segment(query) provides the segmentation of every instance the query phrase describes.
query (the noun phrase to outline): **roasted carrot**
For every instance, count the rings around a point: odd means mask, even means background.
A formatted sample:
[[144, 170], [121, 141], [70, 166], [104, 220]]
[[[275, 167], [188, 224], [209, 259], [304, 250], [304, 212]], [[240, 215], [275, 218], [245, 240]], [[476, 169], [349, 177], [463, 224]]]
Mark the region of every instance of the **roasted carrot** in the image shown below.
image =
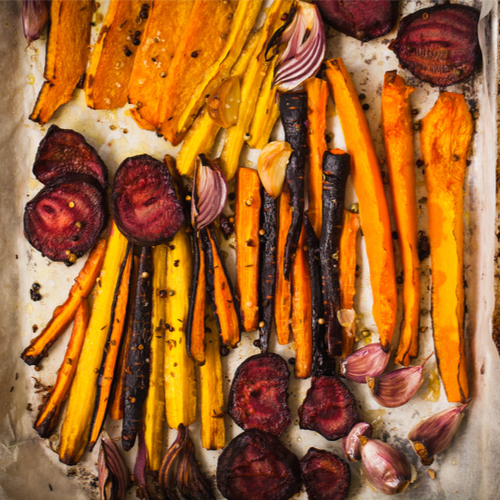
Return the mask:
[[311, 223], [319, 240], [321, 233], [322, 221], [323, 155], [327, 148], [325, 137], [326, 123], [326, 109], [328, 97], [328, 89], [326, 81], [316, 78], [312, 78], [305, 83], [305, 87], [307, 92], [308, 106], [308, 133], [307, 137], [309, 149], [309, 207], [308, 212]]
[[276, 280], [275, 321], [278, 343], [282, 345], [288, 344], [289, 341], [292, 304], [291, 281], [285, 279], [284, 272], [285, 247], [292, 219], [292, 214], [290, 204], [290, 194], [286, 182], [278, 202], [278, 229], [276, 251]]
[[397, 296], [392, 238], [388, 209], [378, 162], [367, 122], [356, 91], [346, 68], [341, 59], [327, 61], [327, 77], [342, 127], [348, 152], [352, 158], [351, 167], [354, 186], [359, 202], [359, 209], [370, 269], [370, 276], [373, 298], [373, 315], [378, 331], [383, 349], [389, 350], [395, 326], [397, 306]]
[[57, 424], [62, 406], [69, 392], [77, 366], [84, 340], [90, 314], [88, 302], [86, 298], [82, 298], [75, 317], [71, 337], [61, 366], [58, 373], [57, 379], [48, 399], [40, 410], [35, 423], [34, 428], [42, 438], [49, 438]]
[[312, 365], [312, 316], [311, 277], [309, 269], [308, 257], [307, 253], [305, 229], [303, 227], [299, 241], [299, 245], [292, 266], [291, 278], [292, 284], [292, 329], [296, 346], [295, 378], [299, 379], [307, 378], [311, 375]]
[[345, 321], [341, 321], [343, 327], [342, 332], [342, 358], [346, 357], [352, 353], [353, 349], [355, 334], [355, 313], [353, 307], [353, 300], [355, 293], [356, 263], [357, 243], [357, 235], [360, 225], [360, 215], [344, 209], [344, 220], [340, 242], [339, 278], [340, 286], [340, 297], [342, 313]]
[[91, 452], [100, 435], [107, 413], [110, 401], [110, 396], [115, 374], [125, 324], [130, 285], [131, 281], [132, 259], [133, 246], [129, 244], [127, 250], [126, 255], [121, 265], [120, 271], [111, 308], [110, 325], [108, 333], [108, 337], [105, 345], [103, 358], [97, 381], [97, 389], [95, 406], [91, 426], [88, 448]]
[[417, 209], [415, 189], [415, 177], [413, 135], [413, 125], [409, 95], [415, 90], [410, 86], [406, 86], [403, 78], [397, 75], [395, 70], [385, 73], [382, 97], [382, 123], [384, 134], [384, 142], [396, 222], [398, 231], [398, 242], [401, 252], [404, 279], [403, 290], [403, 315], [398, 348], [394, 362], [407, 366], [418, 354], [418, 337], [420, 310], [420, 280], [417, 235]]
[[440, 376], [449, 402], [465, 402], [468, 397], [468, 386], [463, 326], [464, 318], [463, 239], [463, 186], [467, 159], [471, 146], [473, 127], [472, 118], [463, 95], [454, 93], [443, 92], [429, 113], [423, 118], [420, 140], [425, 166], [425, 176], [428, 195], [429, 236], [431, 251], [432, 273], [432, 315], [434, 343]]
[[243, 328], [248, 332], [256, 330], [258, 326], [258, 292], [259, 270], [259, 252], [260, 244], [259, 233], [261, 202], [261, 185], [258, 172], [254, 169], [240, 168], [237, 175], [236, 196], [236, 288], [240, 303]]
[[73, 319], [80, 304], [83, 298], [87, 298], [94, 286], [102, 267], [107, 243], [105, 239], [100, 239], [96, 244], [79, 274], [76, 278], [66, 301], [55, 309], [52, 317], [48, 324], [37, 337], [31, 340], [30, 344], [23, 352], [21, 356], [24, 361], [29, 365], [36, 365], [46, 356], [48, 351], [53, 344], [62, 334]]

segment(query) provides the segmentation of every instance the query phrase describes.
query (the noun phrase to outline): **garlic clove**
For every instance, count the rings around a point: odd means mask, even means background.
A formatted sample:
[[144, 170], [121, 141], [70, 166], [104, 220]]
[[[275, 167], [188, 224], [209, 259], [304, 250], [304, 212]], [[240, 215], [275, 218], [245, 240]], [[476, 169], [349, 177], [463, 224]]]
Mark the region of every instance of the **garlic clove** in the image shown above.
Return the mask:
[[98, 459], [98, 477], [101, 500], [124, 500], [128, 489], [130, 486], [130, 475], [127, 467], [118, 449], [115, 445], [108, 437], [104, 437], [101, 442], [101, 446]]
[[364, 436], [371, 439], [372, 431], [373, 429], [371, 425], [365, 422], [360, 422], [352, 427], [348, 435], [342, 439], [342, 449], [346, 458], [350, 461], [356, 461], [360, 460], [361, 456], [359, 448], [360, 436]]
[[406, 456], [401, 452], [392, 446], [379, 440], [374, 439], [370, 439], [364, 436], [359, 436], [361, 458], [365, 475], [372, 486], [384, 494], [391, 495], [403, 492], [411, 482], [412, 473], [410, 464]]
[[356, 351], [344, 359], [341, 364], [341, 374], [345, 377], [353, 381], [360, 383], [366, 383], [367, 377], [373, 378], [377, 377], [383, 373], [388, 363], [390, 355], [390, 351], [386, 353], [381, 347], [381, 343], [372, 343]]
[[367, 377], [367, 381], [370, 392], [373, 398], [381, 405], [385, 407], [394, 408], [402, 406], [410, 400], [423, 382], [423, 369], [426, 362], [430, 357], [429, 355], [420, 366], [407, 367], [393, 371], [375, 378]]
[[428, 466], [432, 464], [434, 456], [446, 450], [450, 444], [454, 435], [458, 428], [463, 417], [463, 413], [469, 402], [462, 405], [452, 407], [431, 416], [415, 426], [409, 433], [408, 438], [411, 442], [416, 453], [420, 458], [422, 464]]
[[212, 92], [207, 101], [207, 108], [210, 118], [218, 125], [223, 128], [228, 128], [236, 124], [238, 119], [239, 107], [241, 99], [241, 91], [240, 80], [238, 76], [233, 76], [221, 82]]
[[29, 45], [34, 41], [38, 40], [43, 30], [49, 19], [49, 11], [50, 3], [46, 0], [23, 0], [22, 13], [24, 35]]
[[289, 160], [293, 150], [287, 142], [281, 141], [274, 141], [267, 144], [262, 150], [258, 159], [258, 173], [264, 188], [270, 196], [275, 199], [282, 193], [285, 178], [286, 170]]

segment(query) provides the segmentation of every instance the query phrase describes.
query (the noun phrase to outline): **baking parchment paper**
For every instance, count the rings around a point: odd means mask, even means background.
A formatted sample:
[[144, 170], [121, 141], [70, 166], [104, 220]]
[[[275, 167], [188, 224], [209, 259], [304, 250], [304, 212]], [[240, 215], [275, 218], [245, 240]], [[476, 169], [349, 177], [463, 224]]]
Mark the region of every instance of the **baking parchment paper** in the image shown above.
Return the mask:
[[[96, 454], [87, 455], [77, 467], [68, 467], [59, 463], [56, 453], [58, 435], [44, 442], [31, 428], [42, 396], [34, 391], [35, 378], [46, 384], [53, 384], [67, 343], [68, 333], [54, 346], [38, 372], [24, 364], [19, 356], [33, 335], [33, 325], [43, 328], [55, 306], [63, 302], [84, 260], [70, 268], [48, 261], [30, 247], [22, 235], [22, 217], [24, 205], [41, 187], [31, 174], [31, 167], [38, 144], [48, 128], [32, 123], [27, 119], [42, 83], [45, 40], [39, 40], [28, 50], [22, 34], [21, 1], [0, 1], [0, 71], [1, 79], [0, 108], [3, 121], [0, 127], [0, 341], [2, 356], [0, 365], [0, 500], [49, 499], [97, 499]], [[465, 93], [470, 108], [478, 111], [473, 153], [465, 182], [465, 224], [466, 334], [472, 401], [452, 445], [431, 465], [437, 476], [433, 480], [416, 458], [406, 437], [410, 429], [422, 418], [449, 406], [442, 387], [437, 402], [428, 387], [429, 374], [436, 371], [434, 356], [426, 364], [424, 383], [413, 399], [405, 406], [392, 410], [379, 407], [370, 397], [365, 386], [347, 382], [356, 397], [361, 417], [375, 426], [375, 437], [391, 443], [406, 453], [415, 468], [415, 482], [399, 497], [403, 499], [500, 499], [500, 361], [491, 337], [491, 321], [494, 303], [495, 195], [498, 5], [492, 0], [466, 3], [482, 9], [480, 36], [483, 52], [483, 69], [472, 78], [447, 90]], [[177, 150], [153, 133], [140, 130], [124, 109], [112, 111], [94, 111], [86, 108], [82, 90], [76, 90], [74, 99], [56, 112], [51, 122], [81, 132], [98, 151], [112, 174], [123, 158], [145, 152], [159, 159], [166, 153], [175, 154]], [[380, 99], [384, 72], [398, 68], [397, 59], [387, 47], [397, 31], [365, 44], [328, 29], [328, 57], [342, 57], [350, 71], [357, 91], [366, 95], [367, 115], [383, 174], [387, 178], [380, 120]], [[299, 430], [297, 410], [310, 384], [310, 380], [298, 381], [291, 375], [289, 403], [292, 411], [292, 424], [280, 439], [301, 458], [311, 446], [330, 450], [342, 456], [340, 442], [329, 442], [313, 432]], [[355, 307], [359, 315], [358, 332], [367, 328], [373, 332], [366, 342], [378, 341], [371, 313], [371, 296], [364, 242], [360, 237], [358, 248], [360, 275], [357, 281]], [[417, 120], [422, 119], [435, 102], [440, 91], [399, 70], [416, 89], [411, 98]], [[224, 359], [226, 395], [235, 369], [246, 357], [259, 351], [252, 344], [256, 334], [243, 335], [240, 347]], [[384, 498], [366, 483], [358, 464], [351, 464], [352, 484], [349, 498], [366, 500]], [[190, 428], [205, 473], [213, 480], [218, 452], [202, 451], [199, 439], [199, 423]], [[417, 199], [419, 203], [419, 229], [426, 231], [427, 221], [425, 184], [422, 169], [416, 168]], [[428, 327], [421, 337], [420, 362], [433, 351], [431, 319], [428, 315], [421, 317], [421, 326]], [[328, 127], [334, 138], [330, 146], [344, 147], [342, 132], [331, 101], [328, 110]], [[430, 258], [422, 263], [422, 309], [430, 310]], [[402, 2], [401, 13], [405, 15], [435, 2], [418, 1]], [[97, 35], [106, 11], [107, 2], [102, 2], [94, 17], [93, 41]], [[273, 339], [270, 349], [288, 359], [294, 357], [293, 344], [279, 347]], [[42, 302], [30, 302], [29, 289], [34, 280], [41, 284]], [[255, 167], [258, 151], [246, 151], [242, 158], [242, 165]], [[227, 442], [241, 431], [226, 415]], [[119, 436], [120, 424], [109, 419], [105, 427], [111, 436]], [[131, 468], [135, 457], [135, 450], [123, 454]], [[234, 262], [234, 250], [223, 242], [230, 263]], [[356, 201], [353, 189], [349, 183], [347, 204]], [[398, 246], [395, 240], [398, 276], [401, 272]], [[282, 137], [279, 125], [273, 133], [274, 138]], [[420, 155], [417, 132], [416, 137], [416, 158]], [[165, 430], [170, 443], [175, 432]], [[293, 498], [306, 499], [303, 492]], [[133, 488], [127, 498], [136, 497]]]

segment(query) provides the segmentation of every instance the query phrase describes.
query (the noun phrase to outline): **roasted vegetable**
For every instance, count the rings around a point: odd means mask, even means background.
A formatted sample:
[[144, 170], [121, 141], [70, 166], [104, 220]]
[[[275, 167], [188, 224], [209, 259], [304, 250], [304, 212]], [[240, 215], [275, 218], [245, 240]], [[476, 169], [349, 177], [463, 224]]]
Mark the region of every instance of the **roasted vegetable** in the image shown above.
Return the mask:
[[423, 120], [420, 139], [423, 156], [426, 167], [425, 175], [428, 194], [429, 234], [432, 265], [432, 313], [434, 342], [439, 371], [449, 402], [464, 402], [468, 399], [468, 388], [463, 326], [464, 318], [463, 245], [463, 185], [466, 167], [467, 156], [470, 151], [473, 129], [472, 119], [463, 95], [452, 93], [442, 93], [432, 109]]
[[171, 175], [167, 167], [161, 162], [147, 155], [140, 155], [124, 160], [120, 165], [115, 175], [112, 193], [113, 212], [117, 225], [130, 241], [138, 245], [147, 246], [155, 245], [164, 242], [178, 231], [184, 220], [182, 208], [176, 195]]
[[223, 128], [228, 128], [235, 125], [237, 121], [239, 106], [241, 98], [240, 77], [235, 75], [223, 81], [213, 90], [208, 99], [206, 105], [207, 112], [214, 123]]
[[360, 215], [344, 209], [344, 220], [340, 242], [339, 278], [340, 290], [340, 300], [342, 319], [342, 357], [343, 359], [352, 354], [355, 336], [355, 320], [356, 316], [353, 308], [354, 304], [353, 300], [355, 293], [356, 265], [357, 243], [357, 235], [360, 225]]
[[101, 365], [110, 322], [111, 308], [121, 267], [116, 264], [123, 261], [128, 244], [127, 240], [113, 223], [110, 234], [100, 277], [98, 283], [91, 315], [77, 369], [71, 390], [67, 409], [61, 432], [61, 440], [59, 450], [60, 461], [68, 465], [77, 463], [83, 454], [87, 445], [96, 396], [96, 383]]
[[308, 101], [308, 112], [307, 116], [308, 124], [308, 132], [307, 139], [309, 150], [309, 207], [308, 212], [310, 221], [319, 240], [321, 235], [322, 219], [323, 166], [323, 156], [327, 148], [325, 137], [326, 123], [326, 109], [328, 97], [328, 88], [326, 82], [317, 78], [312, 78], [305, 83]]
[[131, 337], [125, 378], [124, 401], [124, 409], [122, 433], [122, 446], [125, 451], [129, 451], [133, 447], [138, 429], [142, 425], [143, 415], [143, 405], [148, 393], [150, 372], [150, 346], [152, 330], [151, 320], [152, 316], [152, 294], [153, 266], [152, 249], [148, 247], [142, 247], [138, 271], [138, 280], [136, 292], [134, 299], [135, 303]]
[[481, 55], [478, 37], [478, 24], [480, 13], [478, 9], [464, 5], [447, 3], [419, 10], [403, 18], [399, 26], [397, 37], [389, 46], [395, 53], [402, 68], [407, 69], [414, 75], [424, 81], [441, 86], [447, 86], [463, 80], [470, 76], [479, 62]]
[[365, 42], [389, 33], [397, 22], [399, 2], [395, 0], [371, 0], [367, 2], [364, 0], [315, 0], [320, 10], [324, 20], [331, 26], [341, 32], [360, 41]]
[[33, 427], [42, 438], [49, 438], [57, 424], [61, 408], [69, 392], [80, 355], [90, 314], [87, 298], [82, 298], [77, 310], [71, 336], [64, 358], [63, 362], [59, 370], [56, 382], [51, 392], [49, 397], [39, 412]]
[[133, 473], [134, 482], [136, 485], [136, 496], [142, 500], [152, 500], [148, 490], [147, 480], [146, 476], [148, 468], [147, 457], [148, 456], [143, 427], [141, 425], [138, 430], [138, 448]]
[[93, 247], [99, 236], [107, 225], [108, 215], [105, 193], [94, 179], [86, 175], [73, 174], [62, 177], [46, 186], [31, 200], [26, 204], [23, 221], [25, 237], [33, 247], [51, 260], [58, 262], [66, 262], [71, 264]]
[[359, 418], [355, 408], [355, 402], [354, 398], [350, 392], [340, 379], [335, 376], [319, 376], [313, 378], [310, 388], [307, 393], [303, 403], [299, 409], [300, 428], [305, 429], [312, 430], [319, 433], [328, 440], [333, 441], [345, 436], [349, 433], [351, 427], [359, 421]]
[[217, 467], [217, 486], [224, 497], [229, 500], [287, 500], [300, 491], [300, 464], [296, 456], [281, 443], [278, 438], [257, 429], [253, 429], [242, 433], [232, 440], [219, 457]]
[[390, 347], [396, 319], [397, 303], [397, 296], [393, 247], [389, 215], [379, 166], [367, 122], [355, 89], [348, 72], [341, 59], [327, 61], [327, 76], [334, 98], [344, 135], [348, 153], [352, 156], [351, 172], [355, 190], [359, 201], [359, 209], [370, 269], [370, 276], [373, 298], [373, 315], [383, 347], [386, 352]]
[[37, 337], [31, 340], [30, 344], [22, 353], [21, 358], [29, 365], [37, 365], [43, 358], [47, 356], [48, 351], [52, 345], [62, 334], [73, 319], [82, 300], [88, 297], [96, 282], [97, 277], [100, 273], [104, 258], [107, 243], [105, 239], [100, 239], [96, 244], [79, 274], [75, 279], [75, 283], [71, 289], [69, 295], [64, 304], [56, 307], [50, 320], [47, 325]]
[[88, 49], [90, 38], [91, 23], [95, 5], [93, 0], [76, 0], [69, 2], [62, 0], [52, 0], [50, 10], [50, 24], [48, 38], [44, 76], [45, 80], [32, 113], [30, 119], [41, 124], [47, 123], [59, 106], [71, 100], [73, 93], [85, 71], [89, 53]]
[[132, 271], [132, 246], [130, 243], [121, 266], [111, 307], [110, 324], [108, 331], [108, 337], [104, 349], [104, 354], [97, 381], [97, 390], [94, 411], [90, 431], [88, 448], [91, 452], [99, 437], [106, 417], [109, 404], [111, 400], [110, 395], [116, 371], [116, 367], [122, 341], [122, 336], [126, 321], [126, 317]]
[[140, 31], [135, 29], [137, 25], [136, 20], [141, 19], [140, 15], [143, 5], [149, 6], [149, 1], [137, 0], [111, 0], [103, 23], [91, 55], [84, 86], [86, 101], [87, 105], [94, 109], [111, 109], [123, 107], [127, 102], [128, 87], [138, 46], [140, 42], [146, 43], [146, 39], [140, 35]]
[[351, 480], [349, 467], [347, 463], [336, 455], [325, 450], [321, 450], [314, 448], [310, 448], [307, 453], [300, 461], [301, 469], [301, 474], [309, 500], [343, 500], [347, 498]]
[[286, 181], [290, 195], [290, 204], [292, 208], [292, 218], [286, 241], [283, 268], [285, 279], [289, 279], [293, 258], [296, 252], [303, 223], [305, 176], [305, 167], [307, 156], [307, 94], [303, 93], [283, 94], [280, 99], [280, 111], [285, 132], [285, 140], [294, 149], [287, 166]]
[[109, 499], [124, 500], [130, 485], [130, 474], [124, 460], [121, 455], [116, 446], [111, 439], [106, 437], [102, 439], [98, 459], [98, 468], [99, 490], [101, 499]]
[[279, 355], [272, 353], [265, 353], [252, 356], [248, 358], [238, 367], [233, 378], [229, 398], [229, 413], [235, 422], [245, 430], [256, 429], [279, 437], [290, 424], [290, 411], [287, 404], [287, 391], [289, 383], [289, 373], [286, 362]]
[[320, 254], [324, 307], [326, 326], [326, 338], [328, 353], [331, 357], [339, 357], [342, 352], [342, 329], [337, 315], [341, 307], [339, 274], [340, 246], [343, 219], [346, 182], [350, 172], [350, 155], [340, 150], [326, 151], [323, 158], [323, 204], [322, 209], [324, 224], [323, 222], [320, 243]]
[[33, 41], [38, 40], [45, 26], [49, 20], [50, 3], [45, 0], [23, 0], [22, 9], [23, 32], [29, 47]]
[[412, 115], [409, 97], [414, 88], [406, 85], [404, 79], [397, 75], [395, 71], [385, 73], [382, 97], [382, 122], [387, 163], [389, 172], [394, 211], [398, 232], [398, 242], [402, 255], [404, 280], [403, 293], [403, 305], [404, 309], [398, 348], [395, 359], [396, 363], [408, 366], [411, 358], [418, 357], [418, 336], [420, 309], [420, 280], [417, 233], [417, 209], [415, 189], [415, 177]]
[[259, 234], [261, 203], [261, 184], [256, 170], [247, 168], [240, 168], [237, 175], [236, 194], [236, 289], [240, 302], [243, 329], [248, 332], [256, 330], [258, 326], [258, 309], [259, 254], [260, 244]]
[[288, 143], [281, 141], [272, 141], [263, 148], [258, 158], [257, 167], [260, 179], [264, 188], [273, 199], [277, 198], [282, 193], [285, 180], [287, 166], [293, 150]]
[[178, 433], [174, 442], [167, 451], [163, 459], [159, 473], [159, 481], [161, 492], [164, 498], [168, 500], [177, 500], [176, 481], [177, 464], [179, 456], [186, 445], [188, 437], [188, 433], [187, 429], [184, 425], [180, 424], [178, 428]]
[[105, 190], [108, 185], [108, 172], [106, 166], [102, 161], [93, 147], [89, 144], [81, 134], [69, 129], [61, 129], [56, 125], [51, 125], [45, 136], [40, 143], [38, 148], [33, 166], [33, 173], [38, 180], [44, 184], [48, 184], [67, 174], [84, 174], [95, 178]]

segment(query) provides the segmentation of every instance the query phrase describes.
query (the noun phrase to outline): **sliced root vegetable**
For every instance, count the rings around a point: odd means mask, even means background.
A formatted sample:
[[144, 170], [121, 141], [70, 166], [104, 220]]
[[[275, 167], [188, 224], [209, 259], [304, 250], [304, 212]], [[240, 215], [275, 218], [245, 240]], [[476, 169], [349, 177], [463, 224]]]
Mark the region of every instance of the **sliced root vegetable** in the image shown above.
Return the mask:
[[420, 281], [417, 228], [417, 207], [415, 189], [415, 177], [413, 135], [413, 125], [409, 95], [414, 91], [413, 87], [406, 86], [404, 79], [397, 75], [395, 70], [385, 73], [382, 97], [382, 123], [384, 134], [384, 142], [396, 222], [398, 231], [398, 242], [401, 252], [404, 279], [403, 290], [403, 315], [398, 348], [395, 359], [396, 363], [408, 366], [411, 359], [418, 356], [418, 335], [420, 311]]
[[165, 164], [147, 155], [139, 155], [123, 161], [117, 171], [113, 183], [112, 199], [114, 216], [117, 225], [132, 243], [143, 246], [151, 246], [164, 242], [178, 231], [184, 220], [184, 215], [175, 191], [171, 174]]
[[344, 206], [346, 182], [350, 172], [350, 156], [341, 150], [334, 150], [324, 153], [323, 164], [323, 222], [320, 243], [320, 255], [326, 327], [326, 338], [328, 353], [331, 357], [339, 357], [342, 352], [342, 328], [338, 316], [341, 306], [339, 274], [340, 248], [340, 243], [344, 213]]
[[224, 497], [229, 500], [272, 500], [288, 500], [300, 491], [300, 464], [296, 456], [290, 451], [273, 435], [253, 429], [242, 433], [232, 440], [219, 457], [217, 465], [217, 486]]
[[42, 438], [49, 438], [57, 424], [60, 412], [63, 404], [69, 392], [77, 366], [81, 351], [90, 314], [87, 298], [82, 298], [77, 310], [71, 336], [64, 358], [64, 360], [58, 372], [57, 379], [48, 399], [44, 404], [38, 415], [33, 427]]
[[326, 123], [326, 109], [328, 97], [328, 89], [326, 81], [316, 78], [312, 78], [305, 83], [308, 101], [308, 133], [307, 138], [309, 150], [309, 207], [308, 212], [310, 221], [319, 240], [321, 235], [322, 219], [323, 164], [323, 155], [327, 148], [325, 137]]
[[97, 389], [95, 407], [91, 425], [88, 449], [92, 451], [98, 439], [105, 421], [108, 411], [112, 386], [115, 377], [117, 362], [122, 341], [122, 336], [126, 320], [127, 307], [128, 303], [132, 272], [132, 257], [133, 249], [131, 244], [129, 244], [125, 257], [121, 265], [113, 300], [111, 307], [110, 326], [108, 330], [108, 337], [104, 349], [104, 354], [102, 363], [97, 381]]
[[108, 213], [105, 193], [94, 179], [85, 175], [74, 174], [64, 176], [46, 186], [31, 200], [25, 205], [24, 220], [24, 234], [31, 245], [52, 261], [73, 263], [93, 247], [99, 236], [106, 226], [108, 219]]
[[260, 241], [259, 234], [261, 203], [261, 185], [258, 172], [254, 169], [240, 168], [237, 175], [236, 198], [236, 289], [240, 304], [243, 328], [246, 332], [257, 330], [259, 309], [258, 304], [259, 258]]
[[344, 220], [340, 242], [339, 278], [340, 288], [340, 297], [341, 313], [347, 321], [340, 321], [342, 325], [342, 357], [343, 359], [350, 355], [353, 351], [355, 335], [355, 320], [354, 303], [356, 271], [357, 235], [360, 225], [360, 215], [344, 209]]
[[252, 356], [244, 361], [235, 372], [229, 395], [229, 413], [235, 422], [245, 430], [256, 429], [279, 437], [291, 423], [289, 410], [286, 399], [290, 376], [286, 362], [279, 355], [272, 353], [265, 353]]
[[68, 405], [61, 432], [61, 440], [59, 450], [60, 461], [68, 465], [75, 465], [83, 455], [88, 441], [90, 428], [96, 397], [96, 385], [110, 325], [111, 308], [121, 267], [116, 264], [123, 261], [128, 244], [127, 240], [119, 231], [114, 223], [111, 230], [100, 277], [99, 277], [92, 311], [77, 369], [70, 393]]
[[283, 94], [280, 98], [280, 111], [285, 132], [285, 140], [292, 147], [293, 151], [288, 164], [286, 174], [286, 184], [289, 190], [292, 210], [292, 217], [286, 241], [283, 268], [285, 279], [289, 279], [293, 258], [296, 252], [303, 222], [305, 187], [305, 169], [308, 148], [307, 143], [307, 93]]
[[434, 342], [440, 376], [449, 402], [464, 402], [468, 399], [468, 388], [463, 326], [464, 318], [463, 239], [463, 184], [465, 175], [467, 156], [470, 150], [473, 130], [472, 118], [463, 95], [454, 93], [442, 93], [432, 109], [423, 120], [420, 141], [426, 169], [425, 175], [428, 194], [429, 234], [433, 274], [432, 279], [432, 314]]
[[354, 397], [340, 379], [335, 376], [319, 376], [313, 378], [310, 388], [307, 393], [304, 401], [299, 410], [300, 428], [314, 431], [320, 434], [328, 440], [333, 441], [345, 436], [347, 436], [352, 426], [359, 421], [359, 417], [356, 411]]
[[89, 53], [90, 34], [92, 17], [94, 13], [95, 5], [94, 0], [77, 0], [69, 2], [62, 0], [53, 0], [50, 6], [50, 19], [44, 76], [45, 80], [32, 113], [30, 119], [41, 124], [47, 123], [59, 106], [71, 100], [73, 93], [85, 71]]
[[373, 297], [373, 316], [377, 326], [383, 348], [387, 351], [390, 347], [395, 325], [397, 308], [397, 295], [392, 235], [388, 210], [378, 161], [371, 137], [367, 121], [347, 69], [340, 58], [327, 61], [327, 76], [339, 116], [347, 147], [347, 151], [352, 157], [351, 170], [354, 186], [359, 202], [359, 210], [370, 269], [370, 278]]
[[94, 286], [103, 264], [107, 244], [105, 239], [101, 239], [96, 244], [79, 274], [75, 279], [75, 283], [72, 287], [66, 301], [55, 309], [51, 319], [39, 335], [31, 341], [29, 346], [22, 353], [21, 358], [29, 365], [36, 365], [47, 355], [48, 351], [52, 345], [62, 334], [73, 319], [81, 303], [82, 299], [87, 298]]
[[208, 450], [215, 450], [222, 449], [225, 445], [225, 428], [224, 419], [225, 411], [223, 391], [223, 372], [220, 354], [220, 342], [216, 324], [212, 315], [210, 313], [207, 320], [206, 343], [206, 363], [200, 369], [201, 427], [201, 442], [203, 447]]
[[95, 150], [85, 139], [81, 134], [69, 129], [61, 129], [56, 125], [52, 125], [39, 145], [33, 166], [33, 173], [38, 180], [44, 184], [48, 184], [67, 174], [84, 174], [92, 177], [98, 181], [104, 190], [108, 186], [108, 172], [106, 167]]

